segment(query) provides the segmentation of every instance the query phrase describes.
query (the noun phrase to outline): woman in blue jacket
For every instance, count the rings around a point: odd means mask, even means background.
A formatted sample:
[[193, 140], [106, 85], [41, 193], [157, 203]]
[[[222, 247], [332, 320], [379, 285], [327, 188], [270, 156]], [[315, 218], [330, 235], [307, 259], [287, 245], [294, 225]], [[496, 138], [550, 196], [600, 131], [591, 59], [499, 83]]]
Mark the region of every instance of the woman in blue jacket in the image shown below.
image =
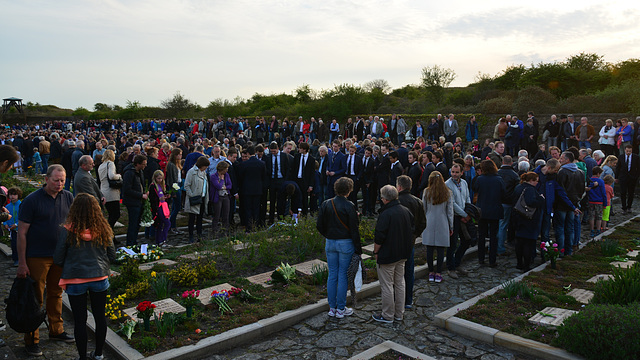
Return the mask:
[[[526, 272], [530, 270], [533, 254], [535, 254], [535, 243], [540, 233], [540, 222], [545, 202], [545, 198], [536, 189], [539, 178], [535, 172], [527, 172], [521, 175], [521, 183], [514, 188], [513, 199], [514, 210], [513, 214], [516, 226], [516, 240], [515, 249], [517, 261], [516, 268]], [[524, 215], [515, 210], [515, 205], [523, 194], [524, 201], [528, 207], [532, 207], [536, 209], [533, 216], [530, 220]]]
[[476, 205], [481, 208], [482, 214], [479, 223], [478, 256], [479, 262], [482, 266], [485, 262], [485, 240], [488, 234], [490, 247], [489, 256], [489, 266], [493, 267], [497, 266], [496, 260], [497, 256], [497, 236], [499, 220], [503, 218], [504, 212], [502, 205], [502, 200], [506, 192], [504, 182], [497, 172], [497, 168], [492, 160], [483, 160], [480, 165], [476, 170], [478, 175], [473, 181], [472, 190], [478, 194]]

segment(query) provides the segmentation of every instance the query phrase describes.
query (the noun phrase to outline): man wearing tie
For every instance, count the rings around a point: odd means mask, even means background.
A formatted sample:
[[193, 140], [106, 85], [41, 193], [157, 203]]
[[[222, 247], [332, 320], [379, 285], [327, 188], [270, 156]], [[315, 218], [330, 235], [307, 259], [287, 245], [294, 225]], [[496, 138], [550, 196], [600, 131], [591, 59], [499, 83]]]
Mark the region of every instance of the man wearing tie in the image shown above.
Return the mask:
[[273, 142], [269, 145], [270, 153], [266, 160], [266, 169], [268, 174], [269, 192], [269, 199], [270, 203], [269, 210], [269, 222], [273, 223], [275, 219], [276, 206], [278, 195], [284, 181], [289, 177], [290, 163], [292, 159], [291, 155], [281, 152], [276, 142]]
[[[245, 222], [247, 232], [251, 231], [259, 222], [260, 200], [266, 186], [267, 178], [264, 163], [255, 157], [255, 148], [251, 146], [247, 148], [247, 154], [250, 156], [247, 160], [233, 166], [236, 167], [237, 177], [239, 181], [238, 188], [240, 198], [241, 208]], [[235, 183], [233, 186], [236, 187]]]
[[373, 151], [371, 147], [366, 147], [362, 161], [363, 165], [363, 169], [359, 185], [362, 189], [363, 207], [363, 214], [365, 215], [373, 216], [375, 198], [370, 195], [377, 193], [374, 189], [374, 160], [372, 156]]
[[624, 214], [631, 213], [631, 208], [633, 201], [636, 186], [638, 179], [640, 176], [640, 157], [636, 154], [632, 154], [633, 145], [626, 145], [624, 149], [624, 155], [619, 156], [616, 172], [616, 181], [620, 184], [621, 194], [620, 192], [622, 206]]
[[391, 162], [390, 177], [390, 184], [396, 184], [396, 181], [399, 176], [403, 175], [404, 170], [402, 165], [400, 161], [399, 160], [399, 156], [397, 152], [392, 150], [389, 154], [390, 164]]
[[334, 140], [332, 144], [332, 151], [329, 155], [329, 162], [326, 173], [327, 177], [327, 199], [333, 198], [335, 194], [333, 188], [335, 183], [339, 178], [343, 176], [346, 170], [346, 158], [344, 154], [340, 152], [340, 140]]
[[357, 149], [355, 145], [351, 145], [348, 149], [348, 155], [346, 155], [346, 176], [353, 180], [354, 185], [354, 189], [350, 194], [348, 198], [357, 208], [357, 199], [358, 187], [362, 173], [363, 165], [362, 161], [362, 157], [356, 154]]
[[364, 120], [356, 115], [356, 122], [354, 126], [354, 134], [357, 138], [357, 142], [363, 140], [364, 134]]
[[299, 188], [301, 192], [302, 214], [305, 215], [308, 213], [308, 202], [309, 196], [313, 190], [315, 175], [315, 160], [309, 153], [310, 145], [305, 142], [301, 142], [298, 147], [299, 152], [294, 158], [291, 174]]
[[327, 199], [327, 170], [329, 159], [327, 146], [321, 145], [318, 151], [319, 157], [317, 160], [319, 164], [319, 169], [318, 169], [320, 177], [319, 182], [319, 190], [317, 194], [318, 200], [318, 207], [320, 207], [325, 199]]

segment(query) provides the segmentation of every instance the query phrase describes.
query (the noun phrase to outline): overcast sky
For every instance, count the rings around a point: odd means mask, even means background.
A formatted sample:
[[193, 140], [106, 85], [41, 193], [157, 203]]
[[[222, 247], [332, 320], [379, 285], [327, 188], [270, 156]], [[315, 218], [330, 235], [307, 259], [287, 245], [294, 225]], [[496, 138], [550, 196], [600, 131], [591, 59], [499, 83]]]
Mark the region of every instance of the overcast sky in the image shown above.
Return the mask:
[[304, 83], [316, 90], [328, 89], [342, 83], [363, 84], [374, 79], [386, 79], [393, 89], [419, 82], [422, 67], [437, 64], [454, 70], [458, 76], [451, 86], [467, 86], [480, 73], [495, 75], [510, 65], [560, 61], [580, 52], [603, 54], [609, 63], [640, 57], [640, 4], [636, 1], [475, 1], [410, 1], [346, 0], [302, 1], [190, 0], [18, 1], [0, 0], [1, 13], [0, 30], [2, 36], [0, 94], [1, 98], [15, 96], [30, 101], [70, 108], [82, 106], [92, 110], [96, 102], [124, 105], [127, 100], [140, 101], [142, 105], [155, 106], [178, 91], [204, 107], [213, 99], [249, 98], [254, 94], [290, 93]]

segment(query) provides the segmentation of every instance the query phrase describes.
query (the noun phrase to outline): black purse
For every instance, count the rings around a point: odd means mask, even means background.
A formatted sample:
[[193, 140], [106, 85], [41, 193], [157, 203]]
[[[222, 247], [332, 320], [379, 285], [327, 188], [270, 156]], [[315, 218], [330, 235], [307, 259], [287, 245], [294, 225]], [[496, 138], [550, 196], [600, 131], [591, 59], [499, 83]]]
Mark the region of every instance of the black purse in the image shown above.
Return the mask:
[[193, 197], [189, 197], [189, 204], [192, 205], [198, 205], [202, 204], [203, 197], [199, 196], [191, 196]]
[[514, 207], [515, 210], [520, 214], [526, 218], [530, 220], [533, 218], [537, 209], [534, 207], [528, 206], [525, 201], [524, 194], [526, 190], [525, 188], [521, 194], [519, 198]]
[[108, 184], [110, 188], [118, 189], [122, 188], [123, 182], [122, 178], [118, 180], [114, 180], [109, 178], [109, 172], [107, 168], [107, 176]]

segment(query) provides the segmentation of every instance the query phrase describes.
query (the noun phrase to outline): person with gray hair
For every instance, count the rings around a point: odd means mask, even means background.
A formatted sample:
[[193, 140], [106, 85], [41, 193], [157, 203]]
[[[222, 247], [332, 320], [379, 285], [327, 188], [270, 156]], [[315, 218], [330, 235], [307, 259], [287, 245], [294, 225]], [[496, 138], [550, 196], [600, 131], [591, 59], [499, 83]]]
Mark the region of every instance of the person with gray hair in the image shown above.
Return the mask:
[[405, 289], [404, 272], [405, 262], [411, 254], [414, 241], [413, 227], [414, 218], [410, 211], [399, 203], [397, 189], [390, 185], [385, 185], [380, 190], [380, 194], [383, 205], [380, 209], [375, 229], [374, 248], [374, 255], [377, 262], [377, 271], [381, 287], [382, 303], [382, 313], [373, 315], [373, 319], [379, 322], [390, 323], [403, 320], [405, 300]]
[[518, 172], [520, 175], [525, 173], [529, 171], [530, 166], [529, 162], [525, 161], [519, 161], [518, 164]]
[[75, 178], [75, 175], [78, 170], [79, 166], [79, 161], [80, 157], [84, 155], [84, 142], [81, 140], [79, 140], [75, 142], [75, 150], [72, 154], [71, 158], [72, 170], [72, 177]]
[[91, 176], [91, 171], [94, 166], [94, 159], [89, 155], [82, 155], [79, 160], [79, 168], [74, 177], [73, 185], [74, 195], [82, 193], [87, 193], [95, 197], [102, 206], [106, 201], [104, 196], [102, 194], [96, 180]]

